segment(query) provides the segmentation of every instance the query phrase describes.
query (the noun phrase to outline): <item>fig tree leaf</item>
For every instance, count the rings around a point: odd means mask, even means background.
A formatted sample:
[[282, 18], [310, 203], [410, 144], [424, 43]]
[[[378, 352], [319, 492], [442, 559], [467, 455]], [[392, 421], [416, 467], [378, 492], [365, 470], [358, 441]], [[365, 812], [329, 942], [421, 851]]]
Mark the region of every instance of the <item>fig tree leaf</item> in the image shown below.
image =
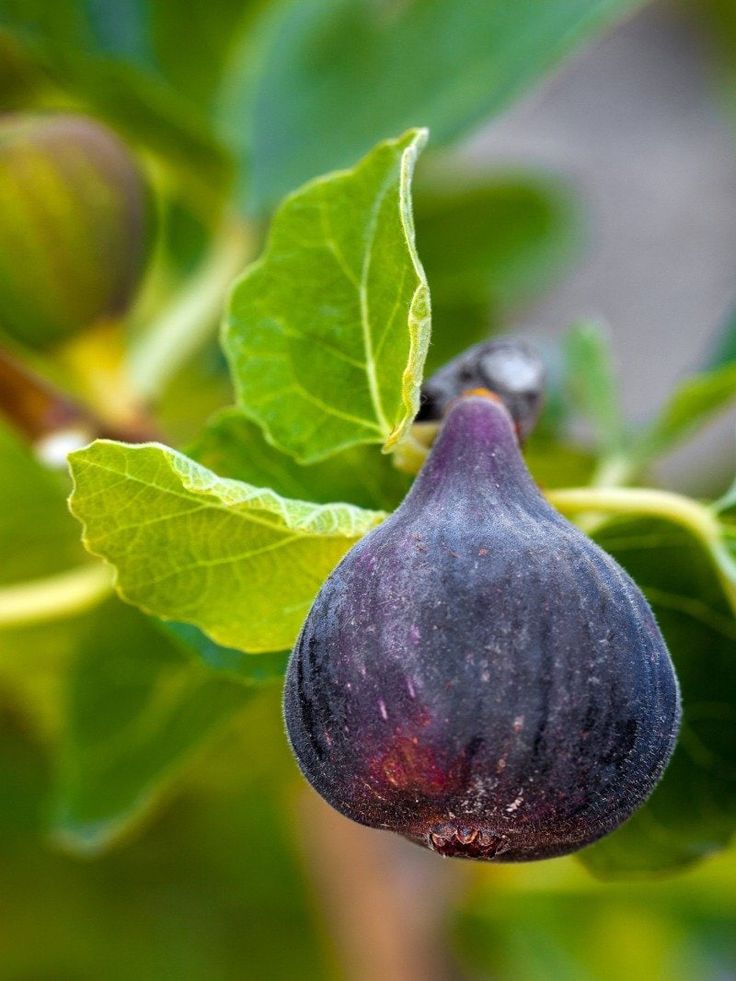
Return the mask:
[[188, 641], [200, 642], [190, 635], [162, 630], [158, 623], [112, 598], [89, 619], [69, 681], [67, 718], [58, 770], [51, 831], [57, 840], [72, 851], [95, 853], [108, 846], [145, 814], [204, 743], [230, 721], [262, 682], [233, 671], [216, 669], [190, 647]]
[[312, 182], [288, 197], [274, 217], [264, 255], [246, 271], [233, 290], [223, 338], [240, 408], [264, 429], [269, 441], [304, 463], [312, 463], [359, 443], [381, 443], [388, 449], [400, 439], [418, 410], [422, 370], [429, 338], [429, 291], [415, 248], [410, 192], [415, 161], [426, 139], [426, 132], [413, 129], [400, 138], [381, 143], [351, 170], [328, 175]]
[[229, 676], [248, 685], [258, 686], [279, 681], [283, 678], [290, 651], [264, 653], [254, 656], [239, 650], [224, 647], [215, 642], [192, 624], [170, 622], [155, 620], [156, 625], [159, 629], [168, 634], [191, 654], [198, 658], [209, 668], [218, 673]]
[[568, 333], [565, 341], [567, 373], [567, 385], [572, 400], [584, 417], [592, 424], [599, 449], [606, 454], [619, 451], [624, 441], [625, 429], [619, 400], [610, 344], [601, 326], [593, 322], [582, 322], [573, 326]]
[[[484, 0], [413, 0], [403, 3], [378, 3], [371, 0], [318, 0], [308, 3], [291, 3], [275, 10], [255, 52], [249, 43], [239, 59], [244, 69], [232, 74], [224, 110], [224, 126], [242, 152], [251, 206], [263, 212], [301, 182], [335, 167], [344, 167], [384, 136], [418, 124], [430, 127], [439, 145], [449, 143], [488, 116], [498, 112], [581, 41], [603, 29], [637, 6], [637, 0]], [[251, 125], [242, 125], [246, 113]]]
[[478, 341], [483, 340], [515, 306], [549, 284], [571, 258], [577, 239], [577, 215], [569, 194], [551, 180], [532, 174], [476, 173], [445, 167], [432, 169], [429, 179], [419, 181], [413, 195], [418, 250], [428, 278], [432, 299], [432, 334], [427, 366], [433, 370]]
[[[713, 369], [732, 362], [736, 362], [736, 309], [733, 309], [717, 332], [711, 346], [706, 362], [706, 367]], [[734, 26], [736, 29], [736, 18], [734, 18]], [[736, 30], [733, 35], [736, 41]], [[736, 61], [733, 66], [736, 67]]]
[[399, 504], [408, 490], [410, 479], [394, 467], [392, 460], [372, 446], [354, 446], [314, 465], [301, 465], [266, 442], [260, 429], [237, 409], [226, 409], [214, 416], [188, 450], [188, 455], [221, 476], [236, 479], [255, 486], [266, 486], [285, 497], [326, 503], [344, 501], [364, 507], [391, 511]]
[[634, 452], [644, 462], [670, 450], [688, 438], [720, 412], [736, 401], [736, 363], [727, 363], [709, 371], [691, 376], [681, 383], [653, 423], [644, 431]]
[[686, 865], [727, 846], [736, 828], [736, 621], [712, 559], [702, 543], [682, 529], [666, 522], [651, 520], [620, 520], [609, 523], [596, 536], [596, 540], [625, 567], [648, 597], [672, 655], [680, 681], [683, 705], [683, 727], [675, 755], [649, 802], [618, 830], [580, 854], [585, 864], [601, 878], [664, 871]]
[[251, 652], [276, 651], [291, 647], [312, 601], [326, 576], [353, 544], [385, 516], [347, 504], [317, 504], [283, 498], [273, 491], [219, 477], [181, 454], [159, 444], [128, 445], [102, 440], [69, 456], [76, 487], [69, 502], [73, 513], [84, 523], [84, 541], [89, 551], [108, 560], [117, 570], [117, 590], [124, 599], [159, 617], [195, 624], [221, 645]]
[[47, 469], [36, 459], [32, 451], [11, 428], [0, 420], [0, 536], [2, 556], [0, 567], [0, 586], [49, 576], [66, 571], [87, 562], [88, 558], [80, 544], [78, 527], [69, 514], [64, 502], [68, 489], [68, 476]]

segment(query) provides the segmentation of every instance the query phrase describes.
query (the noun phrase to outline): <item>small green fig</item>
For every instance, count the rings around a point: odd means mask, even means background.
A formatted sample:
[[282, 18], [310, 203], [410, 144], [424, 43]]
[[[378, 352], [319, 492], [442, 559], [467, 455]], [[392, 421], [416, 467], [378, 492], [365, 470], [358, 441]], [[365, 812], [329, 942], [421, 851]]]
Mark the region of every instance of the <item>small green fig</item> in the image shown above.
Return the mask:
[[348, 553], [320, 590], [290, 658], [285, 689], [285, 717], [289, 739], [303, 773], [315, 789], [337, 810], [364, 825], [393, 830], [443, 855], [508, 862], [541, 859], [573, 852], [615, 829], [647, 800], [672, 754], [681, 720], [678, 684], [665, 643], [643, 594], [617, 563], [547, 504], [524, 466], [511, 416], [498, 399], [472, 394], [453, 403], [424, 467], [399, 509]]
[[0, 117], [0, 330], [31, 346], [41, 348], [53, 345], [98, 322], [121, 316], [131, 304], [146, 266], [152, 235], [152, 206], [146, 182], [132, 154], [114, 134], [92, 119], [72, 114], [40, 115], [16, 114]]

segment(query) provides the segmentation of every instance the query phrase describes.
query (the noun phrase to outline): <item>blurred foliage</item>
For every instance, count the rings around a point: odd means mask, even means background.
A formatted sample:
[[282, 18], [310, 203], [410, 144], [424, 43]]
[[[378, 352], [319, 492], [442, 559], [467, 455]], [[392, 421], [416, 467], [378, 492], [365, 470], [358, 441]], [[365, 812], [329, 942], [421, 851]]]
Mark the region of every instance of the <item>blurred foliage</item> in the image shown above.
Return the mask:
[[[30, 430], [20, 389], [4, 388], [0, 432], [0, 800], [1, 978], [149, 979], [324, 978], [342, 976], [329, 921], [305, 870], [305, 820], [281, 724], [278, 690], [286, 653], [252, 655], [217, 644], [190, 623], [164, 623], [114, 598], [103, 566], [85, 552], [65, 501], [70, 484], [58, 461], [91, 433], [182, 447], [215, 474], [207, 491], [230, 480], [272, 490], [289, 522], [304, 518], [297, 501], [341, 505], [322, 516], [393, 509], [411, 483], [375, 445], [341, 449], [333, 434], [314, 434], [310, 409], [283, 398], [282, 446], [304, 429], [310, 466], [279, 450], [248, 399], [274, 393], [261, 363], [249, 363], [247, 415], [235, 407], [226, 361], [213, 336], [235, 277], [262, 247], [268, 215], [283, 194], [330, 168], [350, 166], [376, 143], [413, 125], [433, 128], [428, 157], [418, 168], [414, 206], [418, 254], [426, 270], [435, 311], [429, 370], [493, 330], [507, 329], [520, 309], [563, 272], [579, 245], [579, 205], [551, 175], [461, 168], [448, 149], [460, 134], [506, 105], [576, 45], [637, 6], [636, 0], [490, 0], [485, 4], [451, 0], [219, 0], [200, 6], [180, 0], [0, 0], [0, 108], [23, 113], [3, 120], [0, 141], [0, 320], [3, 345], [49, 390]], [[683, 738], [668, 773], [648, 805], [618, 832], [584, 852], [583, 861], [600, 878], [629, 880], [600, 884], [574, 860], [486, 871], [455, 864], [456, 883], [441, 900], [454, 929], [458, 977], [515, 979], [724, 978], [735, 969], [732, 853], [668, 880], [632, 885], [631, 878], [685, 867], [727, 846], [736, 820], [735, 631], [729, 581], [736, 579], [733, 518], [726, 505], [712, 511], [716, 542], [659, 516], [595, 519], [594, 537], [626, 567], [649, 596], [678, 666], [685, 710]], [[702, 373], [684, 381], [655, 420], [636, 429], [622, 416], [605, 331], [582, 323], [559, 345], [548, 344], [549, 394], [545, 415], [526, 448], [527, 462], [544, 489], [630, 484], [644, 477], [652, 460], [690, 436], [736, 396], [734, 330], [729, 322]], [[283, 271], [307, 241], [321, 249], [309, 291], [295, 273], [286, 294], [277, 282], [271, 316], [303, 312], [299, 352], [319, 400], [357, 401], [356, 373], [342, 372], [343, 392], [333, 386], [312, 332], [335, 316], [336, 276], [325, 278], [325, 256], [336, 236], [316, 234], [301, 212], [292, 197]], [[176, 545], [182, 565], [202, 546], [202, 537], [167, 539], [143, 527], [146, 487], [131, 495], [119, 478], [95, 498], [101, 537], [118, 521], [122, 549], [134, 539], [164, 567]], [[256, 594], [272, 607], [281, 593], [292, 600], [294, 583], [223, 574], [216, 604], [253, 620]], [[394, 198], [376, 176], [336, 205], [342, 245], [364, 259], [352, 214], [361, 192], [410, 208], [408, 174], [392, 172]], [[422, 358], [408, 347], [404, 314], [375, 379], [407, 410], [404, 370], [411, 361], [416, 389]], [[388, 223], [378, 208], [379, 271], [391, 282], [402, 264], [420, 280], [406, 223]], [[736, 63], [732, 3], [710, 0], [697, 12], [713, 14], [729, 72]], [[7, 134], [62, 130], [72, 117], [78, 135], [51, 141], [21, 161]], [[236, 333], [263, 313], [262, 289], [245, 304], [242, 279], [231, 308]], [[224, 526], [206, 543], [210, 559], [239, 550], [237, 535]], [[57, 608], [77, 573], [98, 577], [96, 591]], [[298, 569], [313, 593], [337, 552], [321, 564], [308, 556]], [[354, 295], [341, 309], [345, 324], [359, 326]], [[115, 321], [103, 332], [73, 331], [103, 317]], [[374, 421], [379, 443], [399, 419]], [[409, 852], [399, 852], [398, 878], [412, 868]], [[347, 891], [360, 887], [353, 867], [343, 871]], [[362, 363], [360, 343], [347, 356]]]
[[60, 752], [60, 763], [51, 828], [57, 840], [81, 852], [93, 852], [107, 846], [136, 820], [166, 788], [173, 774], [243, 707], [259, 685], [280, 679], [284, 661], [281, 657], [259, 664], [256, 677], [240, 670], [236, 658], [212, 657], [218, 647], [204, 638], [205, 650], [211, 648], [206, 661], [187, 645], [188, 634], [166, 633], [151, 619], [112, 599], [97, 610], [81, 637], [74, 668], [70, 674], [66, 726]]
[[229, 84], [225, 118], [232, 131], [239, 129], [244, 103], [249, 109], [250, 126], [240, 141], [247, 161], [246, 189], [251, 209], [272, 206], [282, 195], [306, 179], [335, 167], [345, 167], [379, 139], [420, 123], [431, 128], [436, 145], [453, 140], [484, 117], [501, 110], [538, 75], [555, 63], [577, 40], [634, 8], [638, 0], [557, 0], [541, 3], [508, 4], [503, 0], [422, 0], [393, 4], [360, 0], [318, 0], [314, 2], [276, 5], [257, 50], [260, 71], [235, 75]]
[[630, 873], [653, 872], [688, 864], [727, 845], [733, 836], [736, 814], [736, 620], [713, 563], [697, 539], [665, 521], [620, 521], [609, 522], [595, 537], [600, 545], [617, 559], [641, 587], [651, 605], [675, 663], [681, 687], [683, 706], [683, 726], [676, 753], [654, 795], [622, 828], [582, 853], [583, 861], [600, 877], [620, 877]]
[[144, 179], [131, 153], [111, 132], [83, 117], [61, 114], [52, 117], [12, 116], [0, 124], [0, 294], [3, 299], [0, 328], [34, 346], [47, 346], [102, 320], [123, 316], [135, 295], [146, 264], [152, 238], [151, 203]]
[[542, 175], [470, 172], [436, 166], [421, 174], [415, 194], [416, 230], [419, 252], [428, 278], [432, 299], [432, 335], [427, 365], [430, 372], [472, 344], [484, 339], [492, 328], [498, 328], [523, 301], [538, 295], [569, 261], [578, 243], [577, 212], [569, 192]]
[[68, 478], [43, 467], [20, 438], [0, 418], [0, 457], [2, 461], [2, 479], [0, 483], [0, 538], [3, 544], [3, 561], [0, 565], [0, 585], [60, 572], [88, 559], [80, 541], [78, 527], [67, 511], [65, 501], [68, 490]]
[[523, 981], [624, 981], [642, 978], [672, 981], [715, 981], [732, 976], [736, 955], [736, 943], [733, 927], [736, 905], [732, 884], [736, 866], [736, 857], [732, 852], [718, 863], [701, 867], [696, 873], [667, 880], [600, 885], [584, 875], [573, 860], [565, 859], [523, 868], [485, 870], [476, 876], [476, 885], [462, 901], [455, 918], [455, 943], [458, 954], [470, 977], [511, 979]]
[[118, 981], [168, 978], [228, 981], [243, 977], [320, 979], [330, 976], [330, 959], [302, 872], [294, 829], [299, 820], [292, 789], [284, 780], [294, 772], [281, 733], [276, 693], [249, 707], [238, 726], [220, 737], [195, 769], [184, 795], [166, 808], [144, 837], [90, 863], [49, 850], [41, 835], [45, 818], [45, 787], [49, 774], [43, 751], [23, 731], [22, 723], [9, 709], [3, 714], [0, 765], [5, 804], [0, 810], [0, 858], [4, 929], [0, 938], [1, 973], [4, 978], [94, 979], [102, 976]]

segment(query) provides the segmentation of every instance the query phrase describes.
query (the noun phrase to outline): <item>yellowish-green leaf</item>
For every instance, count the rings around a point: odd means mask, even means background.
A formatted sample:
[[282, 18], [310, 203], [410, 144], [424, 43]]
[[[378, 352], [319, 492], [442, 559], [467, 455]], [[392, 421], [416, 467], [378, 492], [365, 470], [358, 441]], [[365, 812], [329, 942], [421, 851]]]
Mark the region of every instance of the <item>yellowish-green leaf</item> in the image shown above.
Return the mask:
[[612, 453], [619, 451], [625, 438], [624, 425], [613, 366], [613, 356], [609, 339], [601, 326], [593, 321], [583, 321], [572, 326], [567, 335], [565, 342], [568, 378], [567, 383], [572, 400], [584, 416], [593, 426], [597, 444], [602, 452]]
[[[114, 598], [96, 610], [81, 633], [76, 659], [67, 683], [66, 708], [67, 718], [59, 753], [51, 826], [53, 837], [68, 850], [92, 855], [106, 848], [145, 816], [207, 742], [225, 727], [259, 687], [257, 682], [205, 662], [182, 638]], [[260, 662], [260, 657], [249, 657], [250, 662]]]
[[666, 452], [691, 435], [708, 422], [718, 413], [736, 401], [736, 363], [728, 363], [709, 371], [694, 375], [681, 383], [651, 427], [643, 434], [639, 451], [644, 460]]
[[241, 409], [264, 429], [271, 442], [305, 463], [314, 462], [358, 443], [382, 443], [387, 450], [397, 443], [416, 414], [430, 328], [429, 291], [415, 247], [410, 188], [416, 158], [426, 139], [426, 131], [413, 129], [400, 138], [381, 143], [351, 170], [335, 173], [309, 183], [287, 199], [275, 217], [264, 256], [246, 271], [233, 291], [223, 338]]
[[87, 549], [116, 566], [118, 591], [124, 599], [162, 618], [193, 623], [221, 644], [252, 652], [280, 650], [291, 646], [313, 599], [326, 576], [355, 542], [382, 520], [385, 514], [345, 504], [320, 505], [282, 498], [274, 492], [220, 477], [172, 449], [155, 443], [133, 446], [102, 440], [69, 456], [75, 484], [69, 506], [85, 526], [84, 539]]

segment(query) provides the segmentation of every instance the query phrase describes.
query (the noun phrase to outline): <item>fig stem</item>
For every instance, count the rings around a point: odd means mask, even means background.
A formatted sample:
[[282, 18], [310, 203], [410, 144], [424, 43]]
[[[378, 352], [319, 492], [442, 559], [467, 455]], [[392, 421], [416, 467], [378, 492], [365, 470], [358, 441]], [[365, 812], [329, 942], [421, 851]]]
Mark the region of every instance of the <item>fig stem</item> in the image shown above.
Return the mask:
[[[639, 488], [603, 488], [591, 487], [550, 491], [545, 495], [550, 504], [565, 515], [583, 514], [596, 517], [595, 525], [599, 524], [601, 516], [605, 514], [617, 516], [626, 515], [647, 516], [669, 521], [680, 526], [695, 536], [706, 547], [719, 576], [722, 588], [732, 607], [736, 613], [736, 564], [723, 540], [723, 530], [714, 508], [673, 492]], [[589, 535], [594, 528], [590, 522], [580, 522]]]
[[241, 274], [253, 251], [253, 230], [244, 223], [233, 219], [227, 222], [194, 276], [156, 319], [152, 321], [134, 342], [129, 353], [129, 365], [132, 383], [138, 397], [145, 402], [155, 401], [176, 372], [213, 332], [223, 309], [226, 297], [234, 278]]
[[638, 515], [655, 517], [680, 525], [708, 544], [715, 545], [720, 541], [721, 532], [719, 522], [709, 507], [677, 493], [653, 489], [637, 488], [589, 487], [548, 491], [546, 496], [550, 504], [566, 515], [578, 514], [582, 512], [593, 512], [610, 515]]
[[617, 453], [602, 458], [597, 467], [592, 483], [597, 488], [613, 488], [626, 485], [634, 478], [637, 468], [636, 463], [631, 457]]
[[112, 593], [112, 569], [102, 564], [88, 564], [53, 576], [12, 585], [0, 589], [0, 628], [6, 629], [66, 618], [91, 609]]

